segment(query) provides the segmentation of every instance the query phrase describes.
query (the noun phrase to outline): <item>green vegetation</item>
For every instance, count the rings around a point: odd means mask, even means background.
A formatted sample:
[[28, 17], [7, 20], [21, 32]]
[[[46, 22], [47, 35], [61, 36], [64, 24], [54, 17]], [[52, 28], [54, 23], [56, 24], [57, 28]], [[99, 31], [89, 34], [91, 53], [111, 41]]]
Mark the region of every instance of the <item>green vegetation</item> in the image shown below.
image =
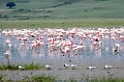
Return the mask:
[[39, 21], [13, 21], [3, 22], [5, 21], [0, 22], [0, 28], [3, 29], [9, 28], [14, 29], [14, 28], [18, 29], [17, 28], [21, 29], [28, 28], [37, 28], [35, 29], [40, 28], [70, 28], [77, 27], [82, 28], [93, 27], [91, 28], [96, 27], [112, 27], [110, 28], [115, 27], [123, 27], [124, 25], [124, 20], [114, 20], [110, 19], [112, 20], [78, 20], [72, 21], [74, 20], [59, 21], [53, 21], [51, 20], [47, 21], [49, 20]]
[[18, 66], [16, 65], [5, 65], [3, 64], [0, 66], [0, 70], [17, 70], [18, 68]]
[[2, 80], [3, 76], [1, 74], [0, 77], [0, 82]]
[[[29, 64], [21, 64], [21, 66], [25, 67], [24, 71], [25, 70], [35, 70], [44, 69], [45, 67], [46, 66], [41, 66], [38, 64], [31, 63]], [[7, 65], [3, 64], [1, 65], [0, 66], [0, 70], [19, 70], [18, 66], [20, 65], [15, 65], [13, 64]]]
[[27, 64], [21, 65], [25, 67], [25, 70], [35, 70], [44, 69], [46, 67], [44, 66], [40, 66], [39, 64], [35, 64], [32, 62], [31, 64]]
[[13, 2], [9, 2], [5, 5], [10, 8], [11, 8], [17, 5]]
[[[0, 2], [0, 27], [1, 29], [12, 28], [48, 28], [46, 27], [53, 28], [63, 28], [76, 27], [74, 26], [81, 27], [119, 27], [124, 26], [124, 10], [123, 12], [124, 6], [123, 7], [124, 0], [51, 0], [12, 0], [11, 1], [11, 2], [15, 2], [16, 6], [11, 9], [9, 9], [6, 7], [6, 3], [10, 1], [10, 0], [2, 0]], [[15, 22], [16, 21], [18, 22]]]
[[[124, 17], [124, 10], [123, 12], [124, 6], [123, 7], [124, 0], [51, 0], [53, 1], [49, 0], [10, 0], [16, 3], [16, 6], [12, 9], [10, 9], [6, 8], [5, 4], [9, 1], [7, 0], [2, 1], [4, 0], [0, 1], [0, 13], [1, 15], [0, 20], [6, 20], [10, 21], [17, 20], [74, 20], [95, 19], [123, 19]], [[4, 18], [4, 15], [7, 15], [8, 18]]]
[[35, 75], [37, 76], [33, 76], [31, 81], [34, 82], [55, 82], [56, 78], [52, 76], [40, 75]]

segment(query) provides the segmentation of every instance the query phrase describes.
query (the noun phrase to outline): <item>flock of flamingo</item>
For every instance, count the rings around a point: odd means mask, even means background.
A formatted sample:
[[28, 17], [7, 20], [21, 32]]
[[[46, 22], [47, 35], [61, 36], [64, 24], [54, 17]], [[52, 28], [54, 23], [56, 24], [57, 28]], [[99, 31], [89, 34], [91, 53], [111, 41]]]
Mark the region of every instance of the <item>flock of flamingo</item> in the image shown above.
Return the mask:
[[[8, 29], [0, 30], [1, 45], [7, 47], [4, 47], [5, 53], [6, 53], [10, 54], [13, 48], [11, 47], [16, 47], [14, 48], [18, 50], [19, 53], [24, 52], [23, 54], [27, 52], [28, 52], [29, 48], [33, 53], [33, 55], [39, 54], [38, 55], [45, 54], [42, 52], [46, 49], [43, 48], [46, 47], [48, 48], [48, 55], [57, 55], [68, 56], [70, 59], [70, 56], [75, 55], [80, 55], [83, 51], [87, 46], [92, 47], [93, 50], [97, 52], [101, 49], [103, 45], [106, 46], [105, 43], [110, 42], [107, 44], [111, 44], [113, 48], [112, 50], [116, 53], [123, 49], [124, 52], [124, 47], [120, 44], [123, 44], [124, 42], [124, 29], [123, 27], [119, 28], [109, 28], [111, 29], [103, 28], [79, 28], [75, 27], [73, 28], [69, 28], [66, 30], [62, 29], [54, 29], [48, 28], [40, 29], [29, 29], [31, 28], [25, 29]], [[79, 53], [80, 51], [81, 53]], [[71, 63], [71, 60], [70, 61]]]

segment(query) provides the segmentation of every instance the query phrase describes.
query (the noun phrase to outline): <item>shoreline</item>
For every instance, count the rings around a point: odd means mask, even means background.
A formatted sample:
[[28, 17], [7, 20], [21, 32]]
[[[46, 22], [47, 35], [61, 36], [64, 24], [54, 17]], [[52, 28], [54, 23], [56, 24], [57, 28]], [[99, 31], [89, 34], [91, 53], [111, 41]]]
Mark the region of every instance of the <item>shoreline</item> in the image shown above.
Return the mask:
[[[79, 80], [80, 79], [84, 77], [95, 78], [109, 77], [113, 77], [124, 78], [124, 70], [123, 72], [124, 68], [123, 61], [120, 60], [122, 59], [114, 60], [103, 60], [99, 59], [97, 60], [91, 59], [90, 58], [91, 62], [87, 62], [89, 61], [88, 59], [80, 60], [77, 59], [77, 60], [72, 59], [72, 62], [68, 62], [68, 59], [60, 59], [62, 60], [56, 59], [51, 59], [45, 60], [46, 59], [42, 60], [35, 60], [34, 63], [38, 63], [40, 61], [39, 65], [51, 64], [53, 68], [51, 69], [53, 70], [42, 69], [44, 70], [26, 70], [22, 71], [18, 70], [0, 70], [0, 74], [3, 75], [5, 75], [13, 80], [16, 80], [21, 79], [26, 76], [27, 77], [29, 77], [37, 75], [45, 75], [43, 74], [53, 76], [60, 80], [66, 80], [72, 78]], [[70, 66], [67, 70], [64, 66], [63, 67], [64, 63], [66, 63], [70, 65], [72, 64], [76, 64], [77, 66], [75, 70], [72, 70], [72, 69]], [[97, 68], [91, 71], [86, 68], [90, 65], [95, 65], [96, 67]], [[112, 69], [103, 69], [106, 64], [114, 66], [113, 67]], [[15, 63], [11, 61], [11, 64], [13, 64]], [[26, 63], [31, 63], [31, 61], [29, 61]], [[16, 62], [17, 65], [20, 64]], [[22, 63], [25, 61], [21, 62]]]

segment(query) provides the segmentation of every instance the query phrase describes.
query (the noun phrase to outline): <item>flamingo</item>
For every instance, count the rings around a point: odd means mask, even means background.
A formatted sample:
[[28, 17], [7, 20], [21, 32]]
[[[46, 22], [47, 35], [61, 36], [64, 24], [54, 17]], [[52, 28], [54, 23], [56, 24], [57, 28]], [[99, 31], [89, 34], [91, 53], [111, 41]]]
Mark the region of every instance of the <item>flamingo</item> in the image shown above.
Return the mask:
[[10, 66], [9, 57], [10, 54], [9, 51], [6, 51], [4, 54], [4, 56], [7, 61], [7, 65]]
[[85, 46], [81, 45], [83, 46], [80, 45], [78, 45], [74, 47], [73, 50], [73, 51], [78, 50], [83, 50]]
[[7, 45], [9, 50], [12, 50], [12, 47], [11, 49], [12, 43], [11, 45], [10, 40], [5, 40], [5, 41]]
[[21, 43], [20, 47], [19, 48], [19, 49], [24, 48], [25, 51], [27, 51], [27, 49], [25, 43]]
[[34, 41], [32, 41], [31, 48], [32, 49], [36, 50], [37, 47], [39, 50], [41, 46], [41, 42], [38, 40]]
[[94, 49], [97, 50], [98, 48], [98, 43], [97, 42], [93, 42]]
[[5, 41], [8, 46], [10, 44], [10, 40], [7, 40]]
[[86, 47], [82, 45], [74, 45], [72, 51], [77, 53], [76, 54], [77, 56], [78, 51], [81, 51]]
[[31, 51], [32, 49], [36, 50], [36, 43], [33, 42], [31, 45]]
[[40, 50], [41, 44], [42, 43], [38, 40], [36, 40], [36, 45]]

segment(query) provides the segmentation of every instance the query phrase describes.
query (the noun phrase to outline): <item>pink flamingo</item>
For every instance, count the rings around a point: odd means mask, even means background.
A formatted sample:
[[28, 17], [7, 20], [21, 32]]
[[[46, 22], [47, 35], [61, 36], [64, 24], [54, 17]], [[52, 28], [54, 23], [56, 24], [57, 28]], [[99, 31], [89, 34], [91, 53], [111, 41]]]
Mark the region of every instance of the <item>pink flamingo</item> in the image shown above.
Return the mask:
[[81, 51], [86, 47], [82, 45], [74, 45], [72, 51], [77, 53], [76, 54], [76, 56], [78, 51]]
[[9, 50], [12, 50], [11, 46], [12, 46], [10, 42], [10, 40], [5, 40], [6, 43], [9, 48]]

